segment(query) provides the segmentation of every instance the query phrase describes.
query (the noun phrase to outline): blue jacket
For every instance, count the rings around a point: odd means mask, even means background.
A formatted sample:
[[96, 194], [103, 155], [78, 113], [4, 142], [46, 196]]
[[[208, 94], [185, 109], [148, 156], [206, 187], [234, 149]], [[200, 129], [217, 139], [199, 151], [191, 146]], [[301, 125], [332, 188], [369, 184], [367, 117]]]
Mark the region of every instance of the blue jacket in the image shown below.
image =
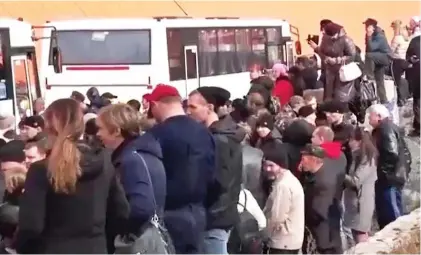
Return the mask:
[[[125, 141], [112, 153], [112, 161], [116, 169], [130, 206], [130, 212], [128, 228], [127, 230], [131, 232], [136, 232], [154, 215], [155, 211], [162, 216], [163, 208], [165, 207], [166, 185], [166, 178], [164, 166], [162, 160], [162, 152], [159, 144], [154, 137], [149, 134], [145, 134]], [[148, 175], [148, 170], [150, 175], [151, 184]], [[145, 163], [141, 160], [144, 159]], [[155, 206], [154, 198], [156, 202]]]
[[203, 235], [206, 225], [205, 201], [210, 184], [214, 183], [215, 179], [215, 142], [211, 134], [205, 126], [184, 115], [182, 116], [174, 116], [156, 125], [148, 131], [157, 138], [162, 148], [163, 154], [163, 158], [167, 179], [167, 192], [165, 212], [165, 224], [172, 238], [177, 253], [188, 254], [201, 253], [200, 247], [203, 241]]
[[366, 52], [375, 53], [382, 53], [387, 54], [391, 53], [391, 50], [385, 35], [384, 31], [379, 27], [377, 27], [374, 32], [371, 38], [367, 38], [367, 41]]
[[165, 167], [167, 178], [167, 197], [166, 210], [173, 210], [184, 207], [190, 204], [203, 204], [205, 200], [208, 186], [207, 185], [213, 182], [215, 178], [215, 143], [211, 134], [203, 125], [186, 116], [176, 116], [168, 119], [164, 122], [156, 125], [147, 132], [154, 135], [159, 142], [161, 146], [163, 154], [163, 162]]

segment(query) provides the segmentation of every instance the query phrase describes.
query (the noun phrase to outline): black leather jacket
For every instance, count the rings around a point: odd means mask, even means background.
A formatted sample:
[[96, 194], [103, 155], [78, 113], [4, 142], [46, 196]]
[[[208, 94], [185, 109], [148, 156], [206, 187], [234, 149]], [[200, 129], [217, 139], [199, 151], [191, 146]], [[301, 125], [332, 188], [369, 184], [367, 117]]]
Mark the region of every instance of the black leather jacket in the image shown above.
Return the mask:
[[393, 186], [402, 187], [405, 183], [410, 170], [411, 160], [411, 155], [404, 139], [404, 135], [402, 130], [390, 120], [387, 119], [382, 121], [378, 127], [373, 130], [373, 136], [375, 140], [379, 154], [377, 170], [378, 178], [378, 183], [388, 186]]

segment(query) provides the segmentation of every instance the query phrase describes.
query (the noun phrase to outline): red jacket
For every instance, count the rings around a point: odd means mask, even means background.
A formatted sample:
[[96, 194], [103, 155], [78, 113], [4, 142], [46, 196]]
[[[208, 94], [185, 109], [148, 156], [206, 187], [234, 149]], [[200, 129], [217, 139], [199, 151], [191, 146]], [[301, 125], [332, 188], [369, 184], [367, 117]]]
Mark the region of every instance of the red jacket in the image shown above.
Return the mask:
[[283, 106], [287, 104], [292, 96], [294, 95], [294, 91], [292, 83], [287, 79], [285, 78], [278, 79], [280, 78], [278, 78], [275, 83], [275, 85], [272, 91], [272, 96], [276, 97], [279, 99], [281, 106]]

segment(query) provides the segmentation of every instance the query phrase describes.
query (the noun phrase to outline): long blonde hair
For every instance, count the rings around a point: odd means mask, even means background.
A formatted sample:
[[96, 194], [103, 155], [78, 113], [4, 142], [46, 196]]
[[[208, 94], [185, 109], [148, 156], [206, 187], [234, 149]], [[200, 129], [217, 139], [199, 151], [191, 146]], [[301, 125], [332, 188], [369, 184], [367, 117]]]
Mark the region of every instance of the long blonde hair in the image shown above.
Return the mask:
[[78, 102], [72, 99], [60, 99], [53, 102], [46, 110], [44, 114], [46, 123], [45, 131], [47, 131], [48, 139], [53, 142], [52, 148], [48, 157], [48, 170], [50, 182], [55, 192], [60, 193], [68, 194], [75, 191], [76, 183], [78, 178], [81, 174], [80, 162], [81, 158], [81, 154], [76, 143], [80, 138], [84, 132], [83, 113]]

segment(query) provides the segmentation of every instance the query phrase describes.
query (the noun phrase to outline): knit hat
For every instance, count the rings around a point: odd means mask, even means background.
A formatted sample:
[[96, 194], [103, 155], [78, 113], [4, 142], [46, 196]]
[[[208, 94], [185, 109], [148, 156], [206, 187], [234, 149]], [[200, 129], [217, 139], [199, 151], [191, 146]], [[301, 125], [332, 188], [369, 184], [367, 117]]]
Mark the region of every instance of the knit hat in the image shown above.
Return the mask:
[[20, 125], [21, 126], [28, 126], [34, 128], [39, 128], [44, 129], [44, 120], [42, 116], [38, 115], [35, 115], [24, 118], [21, 122]]
[[256, 123], [256, 127], [265, 127], [269, 129], [269, 130], [273, 130], [274, 128], [274, 119], [272, 115], [268, 114], [262, 114], [258, 119]]
[[208, 86], [204, 87], [199, 87], [197, 90], [203, 97], [207, 102], [209, 104], [210, 104], [214, 105], [214, 109], [215, 111], [220, 107], [225, 105], [228, 101], [231, 95], [228, 91], [222, 88], [218, 87], [213, 87]]
[[320, 21], [320, 31], [322, 31], [325, 27], [327, 24], [332, 23], [332, 21], [328, 19], [324, 19]]
[[323, 112], [336, 113], [344, 113], [348, 112], [348, 104], [344, 102], [342, 102], [338, 100], [333, 100], [325, 102], [319, 106], [319, 110]]
[[263, 159], [266, 160], [271, 161], [278, 165], [279, 166], [285, 169], [288, 169], [289, 163], [287, 150], [281, 145], [283, 144], [275, 143], [274, 144], [270, 146], [264, 147], [263, 155]]
[[339, 33], [343, 27], [341, 25], [331, 22], [332, 23], [327, 24], [324, 29], [325, 30], [325, 34], [329, 36], [334, 36], [334, 35]]
[[5, 144], [0, 148], [0, 162], [14, 162], [21, 163], [25, 161], [25, 156], [24, 149], [25, 145], [23, 141], [17, 140], [12, 140]]
[[281, 63], [278, 63], [274, 64], [272, 68], [272, 72], [274, 73], [276, 77], [283, 76], [287, 76], [288, 74], [288, 70], [287, 66]]
[[307, 117], [312, 114], [316, 112], [315, 111], [311, 105], [305, 105], [307, 106], [302, 106], [298, 111], [298, 117], [305, 117], [303, 118]]
[[301, 149], [301, 154], [303, 155], [307, 155], [314, 156], [320, 158], [324, 158], [325, 156], [325, 151], [322, 147], [310, 144], [307, 144], [303, 149], [302, 151]]
[[371, 18], [367, 18], [363, 23], [364, 24], [368, 27], [368, 26], [372, 26], [376, 27], [378, 23], [377, 20]]
[[83, 123], [86, 125], [87, 122], [92, 119], [94, 119], [98, 116], [94, 113], [86, 113], [83, 117]]
[[81, 93], [77, 91], [73, 91], [71, 94], [71, 98], [72, 98], [79, 102], [84, 102], [85, 100], [85, 96]]

